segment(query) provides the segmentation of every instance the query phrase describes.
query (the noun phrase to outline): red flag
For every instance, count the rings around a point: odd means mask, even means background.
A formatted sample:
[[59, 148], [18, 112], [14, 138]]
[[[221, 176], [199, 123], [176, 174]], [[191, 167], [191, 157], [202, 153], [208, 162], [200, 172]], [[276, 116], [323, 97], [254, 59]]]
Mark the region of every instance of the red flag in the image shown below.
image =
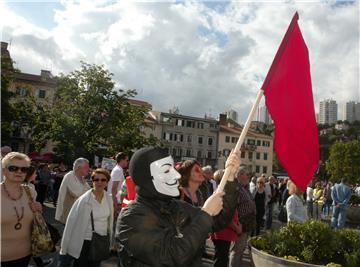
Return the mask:
[[277, 155], [280, 161], [288, 173], [290, 178], [296, 183], [299, 188], [305, 190], [316, 171], [319, 163], [319, 152], [318, 133], [315, 115], [310, 72], [310, 67], [307, 47], [304, 41], [299, 27], [297, 21], [299, 17], [297, 12], [296, 12], [281, 43], [262, 87], [266, 98], [266, 105], [273, 120], [275, 128], [274, 147]]

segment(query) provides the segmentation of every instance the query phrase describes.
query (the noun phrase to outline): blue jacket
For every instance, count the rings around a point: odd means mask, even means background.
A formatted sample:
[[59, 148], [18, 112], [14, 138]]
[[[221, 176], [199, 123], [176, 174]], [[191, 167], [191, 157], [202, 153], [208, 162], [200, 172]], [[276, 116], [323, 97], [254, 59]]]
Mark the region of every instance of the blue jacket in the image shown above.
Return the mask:
[[334, 205], [341, 204], [342, 206], [346, 206], [351, 196], [351, 188], [348, 186], [342, 183], [338, 184], [335, 184], [332, 190], [331, 197], [332, 195], [333, 203]]

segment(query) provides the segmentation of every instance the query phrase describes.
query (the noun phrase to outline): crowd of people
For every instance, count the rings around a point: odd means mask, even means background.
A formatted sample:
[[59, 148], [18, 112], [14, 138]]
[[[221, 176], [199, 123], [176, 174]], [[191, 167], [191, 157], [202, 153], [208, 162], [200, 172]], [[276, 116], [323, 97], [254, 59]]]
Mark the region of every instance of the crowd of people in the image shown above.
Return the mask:
[[[344, 227], [348, 202], [352, 191], [347, 179], [343, 178], [340, 183], [333, 185], [329, 182], [313, 181], [304, 193], [290, 179], [277, 179], [273, 176], [251, 176], [246, 166], [240, 165], [239, 152], [231, 152], [225, 166], [231, 171], [224, 192], [216, 190], [225, 172], [224, 168], [214, 171], [211, 166], [203, 166], [195, 160], [187, 160], [175, 163], [166, 150], [155, 147], [149, 147], [138, 150], [132, 157], [129, 165], [129, 156], [121, 151], [115, 156], [116, 166], [111, 170], [95, 167], [91, 169], [89, 161], [84, 158], [79, 158], [74, 161], [72, 170], [68, 170], [66, 165], [62, 163], [58, 165], [34, 164], [26, 155], [16, 152], [8, 153], [2, 157], [1, 210], [1, 266], [28, 266], [31, 257], [30, 236], [33, 212], [40, 211], [45, 200], [51, 201], [56, 207], [55, 219], [64, 226], [60, 249], [59, 266], [100, 266], [102, 258], [94, 254], [92, 247], [94, 236], [108, 237], [109, 250], [118, 253], [120, 266], [201, 266], [201, 258], [210, 256], [206, 254], [206, 238], [214, 243], [215, 253], [212, 266], [241, 266], [248, 239], [272, 228], [275, 209], [285, 209], [287, 222], [297, 221], [302, 222], [311, 219], [331, 218], [331, 224], [335, 229]], [[52, 263], [52, 259], [46, 261], [37, 256], [34, 261], [38, 267], [47, 266]], [[29, 187], [36, 202], [31, 204], [24, 193], [24, 186]], [[353, 190], [360, 195], [359, 186]]]

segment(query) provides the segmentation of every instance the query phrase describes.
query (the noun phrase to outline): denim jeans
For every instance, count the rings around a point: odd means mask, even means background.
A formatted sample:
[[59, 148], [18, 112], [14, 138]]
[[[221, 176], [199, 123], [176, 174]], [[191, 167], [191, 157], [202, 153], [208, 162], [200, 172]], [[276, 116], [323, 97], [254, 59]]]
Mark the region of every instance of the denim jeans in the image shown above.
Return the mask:
[[74, 262], [75, 258], [69, 255], [70, 254], [62, 255], [60, 253], [59, 258], [59, 262], [58, 267], [72, 267]]
[[339, 207], [333, 206], [333, 214], [331, 220], [331, 227], [336, 228], [343, 228], [345, 225], [346, 220], [346, 216], [347, 206], [340, 205]]

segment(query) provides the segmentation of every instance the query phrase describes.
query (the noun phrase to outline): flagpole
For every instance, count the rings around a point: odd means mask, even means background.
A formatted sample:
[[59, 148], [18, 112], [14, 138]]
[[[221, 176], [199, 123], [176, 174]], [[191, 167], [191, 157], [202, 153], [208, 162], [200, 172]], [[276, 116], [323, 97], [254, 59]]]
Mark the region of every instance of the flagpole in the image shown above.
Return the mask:
[[[255, 102], [252, 107], [240, 136], [234, 149], [234, 151], [240, 151], [240, 149], [244, 141], [249, 128], [251, 124], [252, 119], [259, 105], [259, 104], [264, 92], [263, 90], [259, 90]], [[223, 191], [227, 181], [230, 174], [228, 168], [226, 168], [223, 176], [217, 190], [222, 191]]]

